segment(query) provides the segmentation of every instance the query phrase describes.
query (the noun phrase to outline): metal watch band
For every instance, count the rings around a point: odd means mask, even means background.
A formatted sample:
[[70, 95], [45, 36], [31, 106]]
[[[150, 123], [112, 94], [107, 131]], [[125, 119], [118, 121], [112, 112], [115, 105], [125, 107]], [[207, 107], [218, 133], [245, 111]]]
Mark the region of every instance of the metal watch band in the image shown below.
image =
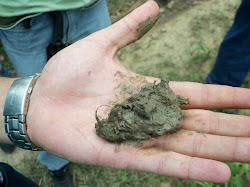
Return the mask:
[[22, 78], [14, 81], [9, 91], [5, 102], [4, 113], [3, 113], [5, 117], [5, 130], [8, 136], [13, 143], [17, 146], [24, 149], [27, 149], [35, 151], [40, 151], [43, 149], [33, 144], [35, 143], [32, 143], [27, 133], [26, 117], [29, 105], [29, 102], [32, 91], [37, 79], [40, 75], [39, 73], [33, 75], [25, 77]]

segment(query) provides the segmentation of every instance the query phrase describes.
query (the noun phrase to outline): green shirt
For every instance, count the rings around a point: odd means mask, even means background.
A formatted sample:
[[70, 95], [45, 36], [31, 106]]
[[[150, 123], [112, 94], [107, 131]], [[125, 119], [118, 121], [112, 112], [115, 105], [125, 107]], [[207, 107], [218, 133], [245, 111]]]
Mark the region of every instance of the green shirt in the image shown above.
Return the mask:
[[33, 17], [45, 12], [56, 11], [68, 10], [73, 9], [85, 9], [90, 7], [94, 5], [99, 0], [0, 0], [0, 28], [3, 29], [8, 29], [13, 27], [21, 21], [28, 18]]

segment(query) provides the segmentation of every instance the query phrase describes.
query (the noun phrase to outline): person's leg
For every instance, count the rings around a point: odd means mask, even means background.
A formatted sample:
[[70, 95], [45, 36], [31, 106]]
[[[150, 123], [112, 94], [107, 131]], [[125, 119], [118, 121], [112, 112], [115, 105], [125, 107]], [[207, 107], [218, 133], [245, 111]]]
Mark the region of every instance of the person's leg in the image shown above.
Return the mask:
[[73, 186], [73, 179], [71, 175], [67, 169], [66, 165], [70, 162], [68, 161], [53, 155], [45, 151], [41, 151], [43, 152], [39, 152], [38, 157], [39, 162], [45, 165], [46, 165], [50, 172], [52, 182], [55, 187], [65, 186], [69, 187]]
[[47, 61], [47, 47], [51, 41], [53, 29], [53, 22], [48, 14], [42, 14], [30, 19], [30, 21], [27, 20], [20, 23], [15, 27], [11, 29], [7, 30], [0, 30], [0, 37], [4, 48], [9, 58], [12, 63], [17, 74], [17, 76], [26, 76], [35, 73], [41, 72]]
[[70, 162], [68, 161], [53, 155], [45, 151], [40, 151], [42, 152], [39, 152], [38, 158], [39, 162], [40, 162], [45, 165], [46, 165], [49, 170], [52, 171], [58, 170], [62, 168], [64, 166]]
[[0, 177], [1, 175], [0, 179], [3, 179], [1, 180], [0, 181], [0, 186], [15, 187], [38, 187], [38, 185], [32, 181], [21, 174], [19, 173], [9, 165], [5, 163], [0, 162]]
[[[25, 76], [33, 74], [39, 72], [41, 72], [47, 61], [47, 48], [52, 39], [53, 31], [53, 19], [47, 12], [36, 17], [30, 19], [30, 28], [26, 28], [25, 22], [22, 22], [12, 29], [8, 30], [0, 30], [0, 37], [5, 50], [14, 66], [17, 76]], [[40, 152], [38, 158], [39, 161], [47, 166], [49, 170], [56, 170], [61, 168], [70, 162], [55, 156], [48, 153]]]
[[242, 84], [250, 69], [250, 24], [249, 20], [250, 16], [250, 1], [246, 0], [243, 0], [242, 3], [237, 11], [234, 22], [232, 26], [225, 37], [220, 47], [216, 62], [212, 70], [208, 75], [206, 79], [206, 83], [211, 84], [229, 85], [230, 86], [240, 87]]
[[107, 5], [106, 0], [100, 0], [95, 6], [85, 10], [73, 10], [63, 11], [64, 25], [65, 25], [64, 30], [65, 36], [64, 34], [63, 42], [67, 44], [71, 44], [81, 39], [86, 37], [91, 34], [97, 31], [105, 28], [111, 25], [111, 23], [110, 19]]

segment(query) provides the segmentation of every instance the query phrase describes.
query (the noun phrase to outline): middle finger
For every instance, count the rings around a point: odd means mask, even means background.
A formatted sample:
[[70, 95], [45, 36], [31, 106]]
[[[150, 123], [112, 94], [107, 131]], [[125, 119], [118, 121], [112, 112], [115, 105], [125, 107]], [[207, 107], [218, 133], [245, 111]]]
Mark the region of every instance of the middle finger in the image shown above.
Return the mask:
[[244, 137], [233, 137], [213, 135], [201, 133], [194, 131], [184, 130], [180, 130], [174, 133], [169, 133], [159, 137], [145, 141], [144, 144], [145, 147], [156, 147], [176, 152], [190, 156], [217, 160], [227, 162], [250, 162], [250, 138]]

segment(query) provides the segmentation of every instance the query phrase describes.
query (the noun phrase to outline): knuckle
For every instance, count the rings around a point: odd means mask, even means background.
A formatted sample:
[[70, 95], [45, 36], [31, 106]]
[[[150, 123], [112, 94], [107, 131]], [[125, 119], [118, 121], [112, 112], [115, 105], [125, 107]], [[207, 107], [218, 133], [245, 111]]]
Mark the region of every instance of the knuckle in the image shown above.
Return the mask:
[[203, 139], [203, 135], [199, 135], [201, 134], [197, 135], [196, 135], [193, 142], [193, 146], [192, 155], [194, 156], [198, 156], [200, 153], [202, 145]]
[[157, 171], [158, 174], [162, 174], [166, 173], [167, 170], [168, 156], [167, 154], [163, 154], [160, 158], [158, 162]]

